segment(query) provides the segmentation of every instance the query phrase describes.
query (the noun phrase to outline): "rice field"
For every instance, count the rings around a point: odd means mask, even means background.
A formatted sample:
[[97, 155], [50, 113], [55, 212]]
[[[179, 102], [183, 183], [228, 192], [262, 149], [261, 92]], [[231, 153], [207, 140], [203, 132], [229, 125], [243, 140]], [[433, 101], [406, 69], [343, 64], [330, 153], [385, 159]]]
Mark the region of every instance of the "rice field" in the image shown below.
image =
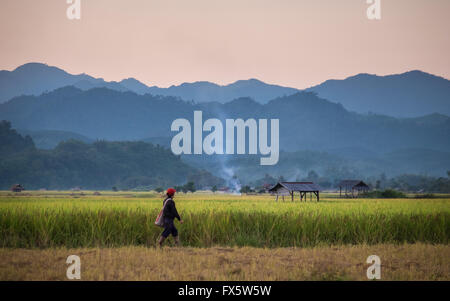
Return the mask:
[[[177, 194], [175, 199], [178, 210], [185, 222], [182, 226], [176, 222], [183, 247], [247, 247], [270, 248], [330, 246], [342, 245], [409, 244], [418, 243], [447, 245], [450, 227], [450, 196], [433, 199], [340, 199], [330, 194], [322, 195], [320, 203], [312, 202], [287, 201], [275, 203], [274, 198], [268, 195], [237, 195], [197, 193], [193, 194]], [[162, 196], [156, 193], [112, 192], [100, 192], [99, 196], [91, 192], [38, 192], [14, 193], [0, 191], [0, 248], [80, 248], [140, 246], [153, 247], [162, 229], [154, 225], [154, 221], [162, 205]]]

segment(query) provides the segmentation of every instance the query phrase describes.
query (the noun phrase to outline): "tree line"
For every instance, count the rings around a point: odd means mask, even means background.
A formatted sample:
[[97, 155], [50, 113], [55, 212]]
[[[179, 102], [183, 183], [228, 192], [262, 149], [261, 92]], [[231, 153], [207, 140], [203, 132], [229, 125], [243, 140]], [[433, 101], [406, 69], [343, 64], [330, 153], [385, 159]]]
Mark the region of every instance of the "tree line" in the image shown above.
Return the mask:
[[122, 190], [145, 186], [151, 188], [162, 186], [184, 185], [191, 179], [195, 179], [195, 183], [200, 187], [211, 184], [220, 184], [222, 180], [205, 171], [200, 170], [186, 164], [169, 150], [157, 145], [141, 142], [119, 142], [97, 141], [90, 144], [75, 140], [69, 140], [58, 144], [53, 150], [41, 150], [36, 148], [31, 138], [21, 136], [11, 127], [11, 123], [3, 120], [0, 124], [0, 189], [8, 189], [14, 184], [20, 183], [27, 189], [68, 189], [79, 186], [83, 189], [110, 189], [114, 188]]

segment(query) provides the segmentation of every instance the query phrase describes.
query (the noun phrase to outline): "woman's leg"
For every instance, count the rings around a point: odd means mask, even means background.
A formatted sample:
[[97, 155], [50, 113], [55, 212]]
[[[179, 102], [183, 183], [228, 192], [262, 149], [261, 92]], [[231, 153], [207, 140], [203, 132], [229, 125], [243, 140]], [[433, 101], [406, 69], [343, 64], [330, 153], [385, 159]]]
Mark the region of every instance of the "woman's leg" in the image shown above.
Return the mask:
[[160, 247], [162, 247], [162, 245], [165, 240], [172, 232], [173, 222], [170, 221], [170, 219], [165, 219], [164, 224], [164, 230], [161, 235], [158, 242]]
[[179, 246], [179, 238], [178, 231], [174, 224], [172, 222], [172, 226], [171, 233], [174, 238], [175, 244], [177, 246]]
[[158, 242], [160, 248], [161, 246], [162, 248], [163, 243], [166, 238], [165, 237], [161, 235]]

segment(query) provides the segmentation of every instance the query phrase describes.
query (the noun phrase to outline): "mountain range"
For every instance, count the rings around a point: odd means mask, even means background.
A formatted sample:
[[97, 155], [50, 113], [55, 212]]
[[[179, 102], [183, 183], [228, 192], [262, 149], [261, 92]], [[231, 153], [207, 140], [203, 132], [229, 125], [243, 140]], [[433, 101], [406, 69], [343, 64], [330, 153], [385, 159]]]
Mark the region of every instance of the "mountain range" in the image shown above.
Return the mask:
[[[61, 69], [38, 63], [29, 63], [19, 67], [12, 71], [0, 71], [0, 104], [15, 97], [25, 95], [32, 95], [36, 96], [66, 86], [73, 86], [85, 91], [94, 88], [102, 87], [121, 92], [131, 91], [139, 95], [147, 94], [178, 97], [184, 100], [193, 101], [197, 103], [206, 103], [213, 102], [226, 103], [241, 97], [248, 97], [261, 104], [266, 104], [273, 99], [298, 93], [300, 89], [268, 84], [256, 79], [240, 80], [228, 85], [220, 85], [206, 81], [187, 83], [166, 88], [154, 86], [148, 86], [134, 78], [125, 79], [119, 82], [114, 81], [108, 82], [101, 78], [95, 78], [86, 74], [72, 75]], [[317, 93], [320, 97], [342, 105], [348, 110], [364, 114], [371, 113], [386, 115], [396, 117], [416, 117], [436, 113], [450, 116], [450, 80], [420, 71], [411, 71], [402, 74], [383, 76], [364, 74], [359, 74], [343, 80], [328, 80], [319, 85], [304, 90]]]
[[0, 105], [0, 120], [10, 120], [15, 128], [34, 131], [53, 130], [77, 133], [91, 139], [122, 140], [139, 140], [155, 137], [172, 137], [175, 133], [170, 131], [171, 123], [178, 118], [185, 118], [193, 122], [193, 111], [198, 110], [203, 111], [203, 120], [210, 118], [217, 118], [223, 121], [227, 118], [258, 119], [271, 119], [276, 118], [280, 120], [280, 150], [293, 151], [304, 149], [325, 150], [337, 148], [360, 147], [381, 152], [393, 151], [402, 148], [428, 148], [444, 151], [450, 151], [450, 118], [444, 115], [435, 114], [414, 118], [397, 118], [373, 114], [366, 115], [350, 112], [340, 105], [321, 98], [310, 92], [299, 92], [295, 94], [274, 99], [265, 104], [261, 104], [249, 98], [239, 98], [226, 103], [213, 102], [196, 104], [173, 97], [155, 96], [149, 94], [141, 95], [131, 92], [121, 92], [105, 88], [95, 88], [86, 91], [70, 86], [37, 96], [20, 96]]
[[415, 117], [428, 114], [439, 113], [450, 116], [450, 81], [444, 78], [425, 73], [421, 71], [416, 70], [401, 74], [384, 76], [379, 76], [367, 74], [361, 74], [350, 77], [344, 80], [328, 80], [318, 86], [312, 87], [306, 90], [316, 92], [321, 97], [331, 101], [340, 103], [346, 108], [352, 111], [363, 113], [370, 112], [387, 115], [401, 117]]
[[49, 150], [55, 148], [59, 143], [64, 141], [75, 140], [80, 141], [86, 143], [91, 143], [95, 142], [95, 140], [76, 133], [66, 131], [52, 130], [31, 130], [17, 129], [18, 133], [23, 136], [30, 136], [32, 139], [35, 145], [38, 149], [42, 149]]
[[209, 172], [197, 169], [181, 161], [180, 157], [174, 155], [170, 150], [140, 141], [130, 142], [118, 142], [96, 141], [88, 144], [78, 140], [71, 140], [59, 143], [56, 147], [50, 150], [37, 149], [29, 136], [22, 136], [15, 130], [11, 128], [11, 124], [6, 121], [0, 121], [0, 189], [8, 189], [15, 183], [21, 183], [28, 189], [69, 189], [75, 187], [82, 187], [86, 189], [111, 189], [113, 186], [120, 189], [131, 189], [141, 187], [145, 189], [183, 184], [187, 181], [195, 181], [197, 187], [221, 185], [223, 180], [213, 176]]
[[[116, 141], [135, 141], [129, 145], [141, 146], [138, 140], [169, 148], [171, 139], [177, 133], [170, 131], [172, 120], [184, 117], [193, 123], [193, 111], [202, 110], [204, 119], [217, 118], [223, 122], [227, 118], [280, 119], [280, 162], [275, 166], [259, 166], [259, 156], [181, 156], [182, 161], [197, 170], [204, 169], [223, 179], [230, 185], [237, 174], [243, 183], [260, 179], [266, 174], [284, 176], [290, 180], [302, 179], [309, 171], [314, 170], [330, 179], [354, 178], [411, 173], [442, 176], [450, 169], [450, 121], [448, 80], [418, 71], [384, 77], [362, 74], [343, 80], [331, 80], [302, 91], [296, 89], [266, 84], [255, 79], [240, 81], [224, 86], [206, 82], [187, 83], [167, 88], [150, 87], [132, 78], [116, 82], [110, 82], [84, 74], [72, 75], [58, 68], [36, 63], [24, 65], [13, 71], [0, 71], [0, 112], [0, 120], [8, 120], [21, 135], [31, 137], [34, 145], [49, 152], [39, 150], [26, 160], [31, 166], [35, 156], [52, 153], [62, 141], [66, 147], [83, 145], [70, 142], [76, 140], [88, 145], [81, 148], [89, 153], [103, 144], [99, 140]], [[24, 140], [16, 144], [27, 149], [29, 141]], [[105, 144], [121, 148], [129, 144]], [[12, 154], [16, 150], [5, 148]]]
[[240, 80], [225, 86], [218, 85], [207, 81], [190, 83], [184, 83], [180, 85], [167, 88], [162, 88], [155, 86], [150, 87], [133, 78], [125, 79], [119, 82], [112, 81], [108, 82], [101, 78], [95, 78], [86, 74], [74, 75], [70, 74], [63, 70], [58, 68], [39, 63], [29, 63], [21, 66], [12, 71], [0, 70], [0, 104], [16, 96], [27, 95], [38, 95], [66, 86], [73, 86], [83, 90], [87, 90], [98, 87], [104, 87], [118, 91], [131, 91], [141, 95], [148, 94], [179, 97], [185, 100], [192, 100], [199, 103], [215, 101], [220, 102], [226, 102], [239, 97], [250, 97], [261, 103], [265, 103], [274, 98], [285, 95], [289, 95], [298, 92], [298, 89], [283, 87], [264, 83], [256, 79], [244, 80]]

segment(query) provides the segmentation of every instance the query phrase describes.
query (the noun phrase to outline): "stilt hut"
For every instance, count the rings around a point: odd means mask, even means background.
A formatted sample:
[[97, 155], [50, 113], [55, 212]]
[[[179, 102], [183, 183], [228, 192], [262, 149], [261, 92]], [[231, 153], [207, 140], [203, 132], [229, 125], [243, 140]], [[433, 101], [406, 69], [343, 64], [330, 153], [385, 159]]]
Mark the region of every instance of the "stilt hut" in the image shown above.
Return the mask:
[[369, 187], [367, 184], [360, 180], [343, 180], [339, 184], [338, 183], [339, 187], [340, 196], [341, 198], [343, 193], [345, 198], [357, 198], [360, 193], [363, 193], [369, 191]]
[[16, 184], [12, 186], [11, 189], [12, 192], [20, 192], [24, 190], [25, 188], [20, 184]]
[[292, 201], [294, 201], [294, 196], [295, 192], [299, 192], [299, 201], [307, 201], [307, 193], [311, 194], [310, 195], [310, 200], [315, 196], [317, 202], [319, 202], [319, 195], [320, 187], [312, 182], [279, 182], [273, 187], [269, 191], [271, 194], [276, 195], [276, 200], [277, 202], [280, 195], [284, 201], [284, 196], [290, 196]]

